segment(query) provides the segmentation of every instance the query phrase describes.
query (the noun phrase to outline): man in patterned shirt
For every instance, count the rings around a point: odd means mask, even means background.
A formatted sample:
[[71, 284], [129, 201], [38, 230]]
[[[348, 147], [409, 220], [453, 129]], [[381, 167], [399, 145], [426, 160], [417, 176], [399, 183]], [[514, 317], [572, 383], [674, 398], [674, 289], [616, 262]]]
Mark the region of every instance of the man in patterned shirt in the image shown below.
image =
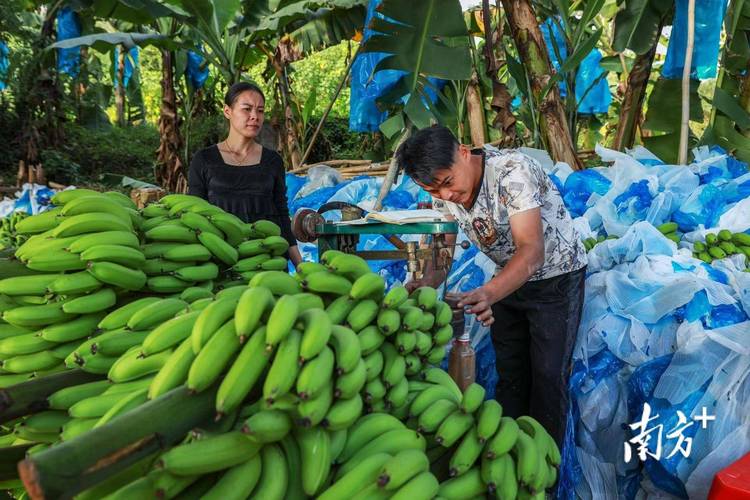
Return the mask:
[[[513, 417], [529, 414], [541, 422], [560, 445], [564, 434], [568, 405], [567, 388], [571, 355], [581, 315], [587, 259], [585, 249], [559, 193], [538, 162], [520, 152], [487, 146], [475, 150], [460, 144], [446, 127], [434, 126], [420, 131], [402, 144], [396, 154], [399, 164], [412, 179], [432, 195], [434, 207], [456, 221], [471, 241], [497, 264], [495, 276], [483, 286], [462, 295], [460, 304], [485, 325], [490, 326], [499, 378], [496, 395], [506, 414]], [[423, 285], [438, 286], [446, 277], [427, 263], [422, 280], [406, 284], [411, 289]]]

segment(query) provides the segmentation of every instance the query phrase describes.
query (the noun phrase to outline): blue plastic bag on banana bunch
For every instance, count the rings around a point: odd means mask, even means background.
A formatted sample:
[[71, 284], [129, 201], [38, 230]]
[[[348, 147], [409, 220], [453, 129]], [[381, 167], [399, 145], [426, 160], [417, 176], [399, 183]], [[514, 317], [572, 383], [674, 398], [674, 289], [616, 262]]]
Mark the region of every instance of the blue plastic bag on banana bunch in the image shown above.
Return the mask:
[[573, 217], [583, 215], [589, 206], [588, 202], [594, 192], [600, 196], [607, 193], [612, 185], [612, 181], [603, 175], [596, 169], [587, 169], [574, 172], [567, 176], [561, 193], [566, 206]]

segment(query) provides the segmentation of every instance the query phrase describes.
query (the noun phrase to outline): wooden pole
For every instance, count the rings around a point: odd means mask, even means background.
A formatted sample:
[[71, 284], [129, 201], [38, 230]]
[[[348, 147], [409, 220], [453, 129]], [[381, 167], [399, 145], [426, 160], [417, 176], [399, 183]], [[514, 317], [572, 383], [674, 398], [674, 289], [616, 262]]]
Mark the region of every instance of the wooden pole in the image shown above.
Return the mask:
[[[384, 200], [391, 188], [397, 176], [399, 166], [396, 159], [395, 154], [390, 163], [387, 174], [381, 186], [381, 188], [375, 203], [373, 207], [373, 211], [380, 211]], [[394, 150], [394, 152], [407, 140], [410, 135], [410, 129], [408, 123], [406, 128]]]
[[695, 5], [695, 0], [688, 0], [688, 27], [684, 66], [682, 78], [682, 107], [680, 133], [679, 158], [679, 164], [683, 165], [687, 164], [688, 156], [689, 123], [690, 115], [690, 79], [694, 41]]

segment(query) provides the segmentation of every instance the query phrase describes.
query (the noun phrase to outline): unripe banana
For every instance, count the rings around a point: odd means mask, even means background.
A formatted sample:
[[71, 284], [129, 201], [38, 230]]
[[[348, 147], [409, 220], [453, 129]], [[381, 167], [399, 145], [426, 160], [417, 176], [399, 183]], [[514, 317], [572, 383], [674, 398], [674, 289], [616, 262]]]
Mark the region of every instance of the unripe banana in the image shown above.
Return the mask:
[[142, 271], [126, 267], [115, 263], [107, 262], [89, 262], [87, 266], [88, 271], [97, 279], [104, 283], [132, 291], [139, 290], [145, 286], [148, 277]]
[[437, 346], [442, 346], [448, 344], [453, 337], [453, 329], [451, 325], [446, 325], [441, 327], [434, 331], [433, 336], [433, 343]]
[[273, 222], [266, 220], [259, 220], [252, 223], [252, 231], [260, 235], [264, 238], [271, 236], [278, 236], [281, 234], [281, 230], [279, 226]]
[[366, 368], [366, 380], [370, 381], [378, 377], [382, 371], [384, 364], [384, 358], [382, 353], [378, 350], [363, 358], [362, 358]]
[[332, 404], [321, 424], [324, 427], [331, 431], [340, 431], [350, 428], [357, 420], [361, 415], [364, 408], [364, 402], [360, 396], [357, 394], [348, 399], [340, 399]]
[[239, 245], [244, 240], [243, 227], [244, 223], [234, 215], [225, 212], [208, 215], [208, 219], [212, 223], [224, 233], [225, 238], [221, 238], [222, 242], [226, 238], [226, 242], [233, 247]]
[[449, 475], [453, 477], [461, 475], [465, 473], [475, 465], [481, 454], [483, 446], [480, 442], [477, 435], [476, 426], [472, 426], [464, 436], [456, 451], [453, 453], [449, 463]]
[[501, 421], [503, 410], [502, 406], [494, 399], [489, 399], [483, 402], [477, 418], [477, 435], [480, 442], [484, 443], [493, 436], [494, 436], [498, 429]]
[[260, 378], [274, 353], [266, 350], [265, 326], [261, 326], [252, 335], [243, 347], [240, 353], [223, 379], [217, 393], [216, 404], [217, 413], [225, 414], [237, 408]]
[[67, 217], [55, 227], [51, 234], [56, 238], [72, 236], [82, 234], [109, 231], [113, 230], [122, 231], [132, 231], [132, 223], [129, 218], [125, 219], [106, 213], [94, 212]]
[[405, 377], [400, 379], [400, 381], [390, 387], [386, 395], [385, 400], [386, 404], [391, 408], [397, 408], [403, 406], [408, 399], [409, 390], [408, 381]]
[[174, 317], [180, 311], [189, 304], [177, 298], [166, 298], [145, 306], [131, 316], [127, 323], [127, 327], [133, 330], [144, 330], [153, 328]]
[[367, 356], [372, 352], [376, 350], [384, 343], [385, 339], [376, 325], [371, 325], [361, 330], [357, 335], [359, 339], [363, 356]]
[[534, 439], [522, 431], [520, 431], [513, 449], [517, 463], [517, 477], [520, 482], [530, 487], [537, 483], [539, 471], [539, 462], [542, 458], [541, 454], [536, 445]]
[[329, 433], [325, 430], [319, 427], [308, 429], [300, 428], [294, 430], [294, 437], [299, 446], [301, 462], [301, 468], [300, 473], [302, 481], [302, 486], [305, 494], [313, 496], [320, 490], [328, 477], [332, 460], [331, 453], [331, 441]]
[[61, 432], [62, 428], [71, 418], [65, 411], [43, 411], [29, 416], [23, 421], [16, 425], [16, 428], [21, 427], [28, 431], [35, 433], [53, 433], [57, 434]]
[[353, 284], [346, 278], [330, 272], [318, 272], [309, 275], [302, 281], [301, 285], [306, 290], [317, 293], [331, 293], [337, 295], [348, 295]]
[[439, 482], [431, 472], [427, 471], [416, 475], [395, 492], [391, 498], [393, 500], [427, 500], [435, 498], [440, 486]]
[[162, 455], [159, 461], [160, 466], [165, 470], [171, 473], [181, 475], [198, 475], [225, 469], [247, 461], [257, 454], [263, 446], [237, 431], [227, 433], [209, 437], [174, 447]]
[[111, 384], [105, 380], [102, 380], [63, 388], [48, 396], [47, 401], [50, 409], [57, 410], [67, 410], [78, 402], [91, 397], [96, 396], [104, 392]]
[[282, 271], [288, 269], [288, 262], [286, 258], [281, 256], [273, 257], [270, 259], [263, 261], [260, 266], [261, 270], [271, 270]]
[[262, 459], [260, 454], [257, 454], [247, 461], [234, 466], [226, 470], [218, 481], [201, 498], [205, 500], [243, 500], [249, 497], [254, 488], [256, 487], [261, 476]]
[[232, 266], [237, 263], [239, 256], [237, 250], [230, 244], [214, 234], [208, 233], [201, 233], [197, 236], [200, 243], [208, 249], [214, 257], [228, 266]]
[[351, 497], [365, 486], [375, 481], [378, 477], [380, 471], [385, 463], [391, 459], [391, 455], [387, 453], [377, 453], [365, 458], [352, 468], [345, 473], [318, 497], [319, 500], [337, 500]]
[[256, 487], [251, 495], [251, 498], [274, 500], [284, 500], [288, 486], [290, 471], [288, 471], [286, 461], [283, 453], [280, 447], [275, 444], [268, 444], [261, 449], [262, 461], [262, 468], [261, 477]]
[[439, 328], [450, 324], [452, 320], [452, 311], [449, 305], [445, 302], [439, 299], [436, 303], [434, 308], [435, 326]]
[[0, 294], [4, 294], [9, 296], [30, 295], [45, 295], [49, 286], [62, 275], [56, 274], [42, 274], [40, 275], [16, 276], [7, 278], [0, 280]]
[[452, 391], [441, 385], [435, 384], [421, 391], [413, 401], [410, 410], [410, 415], [413, 417], [417, 417], [435, 402], [439, 400], [446, 399], [454, 402], [457, 404], [461, 401]]
[[437, 365], [442, 362], [446, 355], [446, 346], [435, 346], [427, 355], [425, 359], [426, 362], [433, 365]]
[[[301, 339], [301, 335], [298, 330], [292, 329], [286, 337], [280, 343], [275, 357], [267, 375], [263, 387], [263, 398], [271, 402], [291, 390], [294, 385], [299, 369], [298, 362]], [[266, 330], [266, 342], [268, 346], [268, 330]]]
[[0, 340], [0, 355], [4, 358], [36, 353], [42, 351], [48, 350], [56, 344], [48, 341], [34, 333], [27, 333]]
[[235, 324], [237, 331], [237, 335], [243, 339], [249, 337], [256, 329], [260, 323], [268, 314], [273, 308], [275, 301], [271, 292], [265, 287], [258, 286], [244, 291], [240, 297], [235, 312]]
[[300, 399], [305, 400], [316, 397], [326, 385], [330, 385], [333, 375], [335, 361], [333, 352], [329, 347], [324, 347], [322, 351], [316, 356], [305, 362], [299, 372], [296, 383], [296, 392]]
[[119, 217], [126, 220], [131, 219], [127, 211], [119, 204], [101, 193], [96, 195], [86, 196], [78, 198], [64, 205], [61, 212], [62, 215], [67, 216], [85, 214], [93, 212], [106, 213]]
[[189, 338], [200, 311], [193, 311], [175, 317], [162, 323], [152, 330], [151, 332], [144, 340], [141, 347], [141, 354], [148, 356], [157, 353], [174, 346]]
[[83, 251], [80, 255], [81, 261], [105, 261], [117, 263], [132, 268], [140, 268], [145, 262], [145, 255], [138, 249], [123, 245], [107, 244], [99, 244], [91, 247]]
[[[332, 330], [332, 326], [330, 318], [322, 309], [315, 308], [306, 310], [300, 314], [299, 318], [303, 332], [300, 350], [300, 363], [304, 363], [306, 360], [311, 359], [316, 356], [324, 349], [331, 335]], [[300, 297], [305, 294], [301, 294], [294, 297]]]
[[62, 322], [68, 319], [72, 319], [73, 316], [63, 311], [62, 303], [57, 302], [49, 304], [17, 307], [13, 309], [7, 310], [2, 314], [2, 319], [6, 322], [16, 326], [25, 327], [42, 327], [53, 324]]
[[314, 398], [302, 401], [297, 405], [297, 425], [304, 427], [311, 427], [316, 426], [322, 422], [329, 410], [333, 402], [333, 385], [330, 383], [321, 388], [318, 395]]
[[146, 230], [145, 236], [148, 241], [184, 243], [198, 243], [199, 238], [198, 238], [193, 230], [181, 224], [162, 225], [164, 224]]
[[339, 455], [336, 463], [344, 463], [347, 461], [365, 445], [391, 430], [400, 429], [404, 429], [404, 424], [394, 416], [386, 413], [372, 413], [361, 418], [350, 428], [345, 446]]
[[456, 402], [450, 399], [438, 399], [430, 404], [419, 416], [418, 421], [418, 428], [420, 432], [434, 433], [448, 416], [452, 414], [457, 408]]
[[97, 418], [81, 419], [83, 418], [71, 418], [63, 427], [60, 437], [63, 442], [68, 441], [92, 429], [98, 420]]
[[270, 314], [267, 324], [266, 339], [269, 347], [276, 346], [286, 338], [296, 323], [299, 313], [299, 304], [294, 296], [287, 295], [279, 298]]
[[191, 391], [200, 392], [206, 389], [217, 380], [236, 353], [240, 348], [240, 342], [235, 330], [234, 319], [230, 319], [208, 340], [197, 355], [190, 368], [187, 381], [187, 386]]
[[[119, 358], [115, 357], [109, 357], [102, 355], [92, 355], [90, 354], [80, 358], [77, 363], [83, 371], [90, 373], [102, 375], [106, 375]], [[73, 367], [68, 364], [66, 357], [66, 366]]]
[[461, 411], [468, 414], [472, 414], [477, 411], [484, 400], [485, 390], [480, 384], [473, 383], [468, 386], [464, 392], [460, 406]]
[[367, 382], [367, 368], [365, 363], [361, 358], [356, 366], [351, 372], [343, 374], [337, 377], [335, 381], [334, 396], [339, 399], [348, 399], [352, 398], [360, 392]]
[[63, 219], [60, 213], [61, 209], [53, 209], [42, 213], [28, 217], [18, 222], [15, 227], [16, 234], [25, 235], [40, 233], [47, 231], [54, 230], [60, 223]]
[[393, 455], [404, 450], [415, 449], [423, 452], [426, 448], [426, 442], [424, 437], [420, 434], [411, 429], [406, 428], [402, 427], [403, 428], [387, 431], [377, 439], [371, 441], [363, 446], [345, 463], [340, 467], [339, 474], [345, 474], [354, 468], [367, 457], [381, 453], [387, 453]]
[[401, 314], [401, 320], [402, 330], [407, 331], [412, 331], [417, 330], [421, 327], [423, 311], [417, 307], [407, 306], [403, 305], [398, 309]]
[[417, 338], [416, 330], [412, 331], [401, 330], [395, 334], [394, 343], [400, 354], [406, 355], [410, 353], [414, 350], [416, 346]]
[[26, 263], [26, 267], [35, 271], [46, 272], [64, 272], [81, 270], [86, 268], [86, 262], [81, 260], [78, 255], [64, 250], [57, 250], [33, 255]]
[[466, 473], [441, 483], [437, 492], [437, 496], [441, 498], [452, 499], [467, 499], [474, 498], [478, 496], [483, 496], [486, 492], [487, 486], [482, 480], [479, 467], [475, 467], [466, 472]]
[[445, 419], [438, 429], [435, 439], [437, 443], [444, 447], [449, 448], [462, 437], [463, 437], [468, 430], [474, 426], [474, 418], [472, 414], [466, 414], [458, 410]]
[[219, 237], [223, 238], [223, 233], [208, 220], [207, 218], [200, 214], [193, 212], [183, 212], [180, 218], [181, 222], [186, 226], [196, 231], [211, 233]]
[[339, 373], [349, 373], [354, 369], [362, 358], [361, 353], [361, 347], [357, 335], [350, 329], [340, 325], [333, 325], [330, 343], [336, 355], [336, 366]]
[[181, 293], [179, 298], [184, 301], [188, 303], [192, 306], [195, 301], [203, 299], [212, 299], [214, 296], [212, 290], [201, 286], [193, 286], [186, 289]]
[[358, 256], [353, 254], [340, 254], [334, 256], [327, 265], [334, 272], [347, 278], [353, 282], [363, 275], [371, 272], [369, 266], [365, 260]]
[[398, 311], [393, 309], [383, 309], [378, 313], [377, 320], [377, 326], [384, 336], [388, 336], [398, 331], [401, 324], [401, 317]]
[[186, 338], [172, 353], [153, 379], [148, 389], [148, 399], [154, 399], [183, 384], [187, 381], [189, 370], [195, 358], [190, 339]]
[[171, 273], [184, 267], [192, 266], [195, 262], [181, 262], [171, 261], [160, 258], [154, 258], [150, 259], [147, 259], [140, 269], [148, 276], [159, 276]]
[[359, 332], [374, 321], [377, 317], [379, 310], [379, 306], [374, 300], [368, 299], [364, 299], [357, 303], [357, 304], [347, 316], [347, 323], [354, 332]]
[[370, 272], [359, 277], [352, 285], [350, 292], [350, 297], [357, 300], [372, 299], [379, 301], [383, 298], [383, 294], [385, 289], [385, 281], [382, 276], [374, 272]]
[[392, 387], [399, 383], [405, 376], [406, 365], [403, 357], [399, 354], [394, 346], [389, 343], [384, 343], [380, 349], [384, 356], [384, 366], [381, 376], [387, 388]]
[[428, 459], [423, 451], [415, 449], [410, 449], [398, 452], [387, 462], [383, 466], [378, 477], [378, 485], [387, 490], [395, 490], [399, 488], [411, 479], [419, 474], [428, 471], [430, 464]]
[[163, 258], [166, 253], [167, 252], [173, 249], [181, 248], [186, 245], [184, 243], [174, 242], [152, 242], [142, 246], [141, 249], [147, 259], [158, 259]]
[[255, 271], [262, 270], [262, 264], [272, 258], [269, 254], [259, 254], [254, 256], [243, 258], [239, 260], [234, 264], [232, 268], [235, 272], [242, 273], [250, 271]]
[[150, 332], [148, 331], [141, 331], [137, 332], [120, 332], [110, 336], [106, 334], [96, 338], [94, 343], [90, 346], [92, 354], [98, 354], [109, 357], [122, 355], [134, 346], [140, 346], [142, 342]]
[[422, 322], [419, 330], [426, 332], [428, 332], [432, 330], [435, 322], [435, 318], [433, 314], [427, 311], [425, 311], [422, 316]]
[[89, 314], [104, 311], [110, 308], [116, 303], [117, 299], [115, 292], [110, 288], [102, 288], [101, 290], [79, 297], [63, 303], [63, 311], [69, 314]]
[[94, 426], [94, 428], [101, 427], [116, 417], [138, 407], [147, 401], [147, 389], [140, 389], [129, 394], [116, 403], [115, 405], [100, 418]]
[[342, 295], [331, 302], [326, 308], [326, 312], [333, 324], [343, 324], [351, 310], [356, 306], [357, 302], [351, 299], [346, 295]]
[[213, 255], [204, 245], [197, 243], [179, 245], [173, 248], [166, 249], [160, 257], [167, 260], [177, 262], [202, 262], [209, 261]]
[[418, 330], [414, 332], [415, 336], [415, 344], [414, 348], [412, 352], [422, 356], [426, 356], [430, 352], [433, 347], [433, 343], [432, 338], [429, 334], [424, 333], [423, 331]]
[[156, 297], [146, 297], [126, 304], [114, 310], [108, 314], [99, 322], [98, 327], [104, 330], [110, 330], [125, 327], [130, 318], [138, 311], [147, 305], [161, 301], [163, 299]]
[[292, 420], [286, 412], [279, 410], [261, 410], [248, 418], [243, 425], [241, 431], [262, 444], [281, 441], [292, 429]]
[[387, 390], [381, 379], [376, 377], [366, 383], [363, 392], [367, 401], [370, 402], [383, 400], [386, 394]]
[[108, 394], [104, 393], [98, 395], [89, 397], [81, 400], [71, 405], [68, 411], [70, 416], [76, 418], [94, 418], [99, 419], [119, 401], [131, 393], [124, 393]]
[[99, 289], [103, 284], [92, 275], [85, 270], [80, 272], [64, 275], [60, 275], [57, 279], [50, 283], [48, 288], [49, 292], [60, 295], [73, 295], [89, 293]]
[[502, 417], [500, 421], [499, 427], [495, 434], [487, 441], [485, 453], [487, 458], [491, 459], [502, 456], [510, 451], [515, 446], [520, 430], [515, 420], [510, 417]]
[[199, 313], [192, 330], [191, 336], [194, 353], [199, 353], [202, 347], [216, 332], [222, 325], [235, 316], [235, 310], [238, 300], [227, 297], [223, 298], [218, 298]]
[[300, 285], [294, 278], [287, 273], [282, 271], [263, 271], [254, 276], [249, 283], [249, 287], [263, 286], [269, 289], [275, 296], [290, 295], [298, 294], [302, 292]]
[[267, 253], [266, 249], [263, 245], [263, 240], [254, 239], [242, 242], [237, 248], [239, 256], [244, 259], [245, 258]]
[[156, 293], [173, 294], [177, 294], [183, 291], [196, 283], [192, 281], [185, 281], [173, 276], [152, 276], [147, 279], [146, 288], [149, 290]]
[[415, 290], [412, 295], [416, 298], [418, 306], [425, 311], [429, 311], [433, 310], [437, 302], [438, 298], [437, 292], [434, 287], [424, 286], [425, 287], [420, 287]]
[[145, 217], [150, 218], [167, 216], [169, 215], [169, 211], [165, 204], [158, 203], [152, 203], [147, 205], [141, 209], [141, 214]]
[[383, 299], [383, 306], [388, 309], [397, 309], [407, 300], [409, 295], [408, 290], [404, 287], [400, 285], [396, 285], [390, 289]]
[[265, 249], [274, 256], [280, 256], [284, 254], [288, 250], [289, 246], [289, 242], [284, 238], [276, 235], [272, 235], [267, 237], [262, 240], [262, 244]]
[[168, 359], [171, 354], [171, 350], [166, 350], [148, 357], [140, 358], [140, 350], [136, 347], [123, 355], [114, 363], [107, 374], [109, 379], [116, 383], [131, 381], [152, 373], [158, 372]]

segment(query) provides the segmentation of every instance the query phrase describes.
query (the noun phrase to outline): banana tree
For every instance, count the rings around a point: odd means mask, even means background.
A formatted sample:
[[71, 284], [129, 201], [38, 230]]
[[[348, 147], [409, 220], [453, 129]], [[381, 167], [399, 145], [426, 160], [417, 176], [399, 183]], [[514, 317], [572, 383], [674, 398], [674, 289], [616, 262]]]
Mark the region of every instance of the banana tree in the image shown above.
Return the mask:
[[702, 139], [703, 143], [720, 145], [744, 161], [750, 162], [750, 77], [747, 70], [750, 56], [750, 1], [746, 0], [732, 0], [725, 22], [727, 36], [721, 60], [721, 65], [712, 102], [713, 106], [708, 129]]
[[[636, 136], [636, 128], [642, 120], [643, 105], [654, 59], [662, 30], [673, 8], [674, 0], [625, 0], [616, 16], [613, 44], [613, 49], [621, 53], [628, 48], [636, 53], [636, 59], [629, 74], [622, 101], [620, 115], [613, 147], [619, 150], [632, 147]], [[664, 109], [671, 116], [673, 111]]]
[[468, 41], [468, 31], [458, 2], [450, 0], [429, 0], [408, 5], [396, 0], [383, 0], [368, 27], [375, 33], [360, 48], [360, 53], [386, 53], [385, 57], [376, 65], [374, 72], [385, 70], [399, 70], [405, 72], [392, 89], [379, 99], [379, 105], [391, 109], [391, 115], [381, 126], [381, 130], [394, 147], [413, 127], [423, 128], [435, 123], [447, 124], [458, 121], [452, 105], [452, 116], [440, 107], [447, 102], [444, 98], [433, 101], [428, 92], [437, 90], [427, 78], [431, 77], [458, 82], [467, 82], [472, 77], [472, 61]]

